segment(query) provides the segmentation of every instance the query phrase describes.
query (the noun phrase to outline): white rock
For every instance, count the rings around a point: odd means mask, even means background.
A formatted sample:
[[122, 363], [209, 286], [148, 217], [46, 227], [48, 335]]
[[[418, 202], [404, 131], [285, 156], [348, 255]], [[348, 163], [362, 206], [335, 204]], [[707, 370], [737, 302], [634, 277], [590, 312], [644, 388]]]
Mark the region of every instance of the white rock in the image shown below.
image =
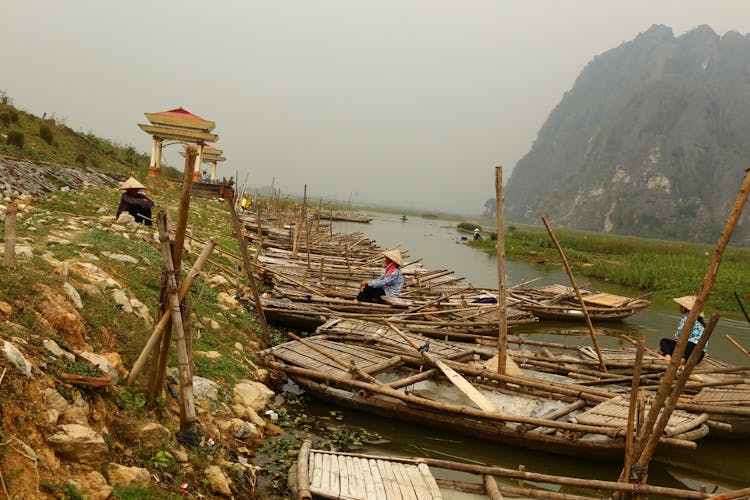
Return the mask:
[[129, 255], [113, 253], [104, 251], [101, 254], [113, 260], [133, 264], [138, 264], [138, 259]]
[[193, 383], [194, 397], [197, 399], [204, 399], [212, 401], [218, 400], [220, 387], [217, 383], [212, 380], [198, 376], [193, 376]]
[[121, 213], [116, 222], [119, 224], [135, 223], [135, 220], [133, 216], [127, 212], [122, 212], [124, 213]]
[[32, 365], [16, 347], [11, 342], [5, 341], [4, 344], [4, 350], [6, 358], [10, 361], [25, 375], [30, 378], [32, 377]]
[[269, 402], [274, 397], [275, 393], [261, 383], [253, 381], [247, 381], [237, 384], [233, 389], [234, 403], [251, 407], [257, 412], [262, 411]]
[[129, 487], [144, 488], [149, 486], [150, 480], [150, 475], [148, 469], [137, 467], [128, 467], [115, 463], [110, 463], [107, 468], [107, 476], [111, 485], [119, 485], [125, 487]]
[[70, 283], [66, 281], [63, 285], [63, 290], [65, 294], [73, 303], [76, 308], [80, 310], [83, 308], [82, 300], [78, 292]]
[[21, 245], [15, 247], [15, 253], [17, 257], [20, 257], [33, 258], [33, 251], [31, 246]]
[[236, 311], [239, 307], [239, 302], [231, 296], [226, 292], [220, 292], [217, 297], [217, 304], [223, 309], [230, 311]]
[[64, 413], [69, 405], [67, 401], [58, 393], [58, 391], [52, 388], [46, 388], [43, 393], [44, 402], [48, 408], [56, 410], [60, 414]]
[[121, 289], [117, 288], [110, 291], [110, 293], [116, 304], [118, 306], [124, 311], [128, 313], [132, 313], [134, 312], [129, 298], [125, 292]]
[[107, 445], [102, 436], [89, 427], [77, 424], [67, 424], [59, 426], [59, 431], [47, 439], [48, 442], [58, 455], [63, 458], [94, 466], [98, 466], [104, 461], [108, 459], [109, 451]]

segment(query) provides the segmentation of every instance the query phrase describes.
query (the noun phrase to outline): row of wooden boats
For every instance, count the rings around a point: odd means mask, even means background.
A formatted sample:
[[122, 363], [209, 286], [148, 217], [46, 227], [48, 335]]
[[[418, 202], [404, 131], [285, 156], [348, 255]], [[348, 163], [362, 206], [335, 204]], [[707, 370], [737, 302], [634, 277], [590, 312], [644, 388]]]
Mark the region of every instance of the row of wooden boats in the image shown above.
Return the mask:
[[[264, 250], [255, 257], [256, 273], [272, 287], [272, 295], [260, 301], [267, 318], [302, 329], [316, 330], [317, 335], [271, 347], [262, 353], [266, 365], [324, 401], [396, 419], [450, 428], [472, 436], [563, 455], [621, 460], [627, 445], [639, 431], [668, 363], [662, 357], [648, 351], [639, 365], [640, 394], [634, 411], [627, 396], [636, 364], [636, 349], [614, 349], [601, 351], [609, 369], [601, 372], [599, 355], [590, 349], [508, 336], [510, 370], [501, 375], [496, 370], [496, 349], [499, 315], [496, 290], [477, 289], [446, 270], [429, 271], [416, 259], [404, 266], [405, 282], [403, 297], [381, 304], [363, 304], [353, 300], [360, 281], [379, 275], [382, 249], [360, 234], [335, 235], [318, 221], [301, 220], [275, 228], [267, 222], [245, 220], [246, 237]], [[707, 356], [699, 365], [658, 440], [658, 454], [668, 454], [670, 449], [695, 449], [699, 440], [709, 435], [750, 436], [750, 368], [732, 366]], [[508, 329], [544, 318], [580, 320], [584, 315], [573, 289], [559, 286], [533, 287], [524, 284], [507, 289]], [[582, 296], [593, 321], [619, 319], [648, 307], [648, 300], [582, 291]], [[361, 498], [341, 492], [332, 498]]]

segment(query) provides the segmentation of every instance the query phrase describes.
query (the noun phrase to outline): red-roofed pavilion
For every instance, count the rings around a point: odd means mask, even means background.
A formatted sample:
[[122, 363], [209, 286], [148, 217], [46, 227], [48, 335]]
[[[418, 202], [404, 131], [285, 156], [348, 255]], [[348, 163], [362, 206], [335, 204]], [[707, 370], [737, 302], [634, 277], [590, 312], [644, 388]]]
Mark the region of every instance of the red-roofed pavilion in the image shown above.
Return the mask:
[[215, 123], [204, 119], [180, 107], [175, 109], [154, 113], [144, 113], [151, 125], [137, 124], [143, 131], [151, 135], [153, 139], [151, 157], [148, 176], [159, 176], [161, 172], [161, 160], [164, 141], [175, 141], [185, 144], [188, 152], [187, 162], [198, 167], [193, 170], [193, 179], [197, 181], [200, 176], [200, 166], [203, 162], [203, 153], [206, 142], [216, 142], [220, 136], [210, 133], [215, 127]]

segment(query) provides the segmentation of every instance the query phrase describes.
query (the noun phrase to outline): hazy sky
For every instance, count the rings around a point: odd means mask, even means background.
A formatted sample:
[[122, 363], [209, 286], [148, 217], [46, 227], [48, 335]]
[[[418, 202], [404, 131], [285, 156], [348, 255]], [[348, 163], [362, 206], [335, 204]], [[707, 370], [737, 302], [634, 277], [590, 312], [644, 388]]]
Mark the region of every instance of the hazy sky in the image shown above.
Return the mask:
[[[301, 193], [306, 183], [310, 197], [383, 203], [408, 208], [476, 214], [494, 193], [494, 165], [503, 165], [505, 180], [518, 160], [528, 151], [544, 121], [586, 64], [597, 55], [630, 40], [654, 24], [668, 25], [678, 36], [704, 23], [718, 32], [750, 32], [750, 1], [744, 0], [541, 0], [493, 1], [385, 0], [159, 1], [3, 0], [0, 9], [0, 86], [18, 106], [35, 114], [53, 114], [73, 129], [96, 134], [150, 153], [151, 139], [136, 126], [146, 122], [143, 113], [182, 107], [217, 124], [218, 143], [227, 159], [219, 168], [219, 176], [239, 175], [240, 185], [248, 172], [250, 187], [275, 184], [285, 193]], [[167, 158], [172, 165], [182, 167], [177, 145], [169, 147]]]

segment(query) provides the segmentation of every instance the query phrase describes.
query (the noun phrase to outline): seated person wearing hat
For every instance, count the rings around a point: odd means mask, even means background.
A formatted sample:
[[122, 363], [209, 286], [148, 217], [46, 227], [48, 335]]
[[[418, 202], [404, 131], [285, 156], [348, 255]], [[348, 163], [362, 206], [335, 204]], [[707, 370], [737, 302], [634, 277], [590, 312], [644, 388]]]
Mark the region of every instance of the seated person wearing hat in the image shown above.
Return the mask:
[[382, 302], [381, 297], [384, 295], [391, 297], [399, 297], [404, 283], [404, 278], [400, 268], [404, 265], [403, 258], [399, 250], [389, 250], [381, 253], [385, 257], [384, 266], [384, 271], [378, 278], [369, 281], [365, 280], [361, 282], [360, 291], [356, 298], [357, 301], [364, 302]]
[[151, 208], [156, 204], [139, 191], [146, 187], [134, 178], [131, 177], [121, 185], [120, 189], [124, 190], [116, 214], [117, 219], [123, 212], [127, 212], [132, 215], [137, 223], [142, 223], [148, 226], [152, 226], [152, 215]]
[[[671, 360], [678, 339], [687, 318], [689, 312], [692, 308], [696, 300], [696, 296], [692, 295], [672, 299], [680, 305], [680, 309], [681, 317], [675, 334], [673, 339], [662, 338], [660, 342], [660, 352], [667, 360]], [[683, 364], [690, 356], [704, 332], [705, 328], [705, 322], [703, 318], [703, 313], [701, 312], [691, 330], [686, 348], [681, 360]], [[700, 354], [699, 361], [703, 359], [708, 346], [706, 343], [703, 350]]]

